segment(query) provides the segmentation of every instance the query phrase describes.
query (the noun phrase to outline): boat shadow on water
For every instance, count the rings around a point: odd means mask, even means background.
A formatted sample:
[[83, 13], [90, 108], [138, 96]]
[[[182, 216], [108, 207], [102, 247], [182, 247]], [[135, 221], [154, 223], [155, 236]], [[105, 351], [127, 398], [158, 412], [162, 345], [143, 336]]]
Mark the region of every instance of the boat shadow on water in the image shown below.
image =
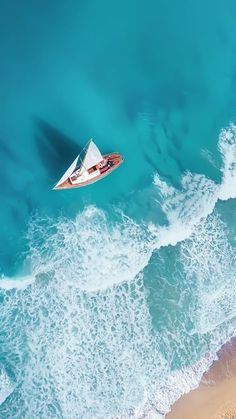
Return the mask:
[[71, 139], [59, 130], [50, 124], [40, 118], [34, 118], [34, 124], [36, 127], [35, 140], [38, 152], [45, 169], [50, 179], [51, 183], [55, 182], [57, 178], [61, 176], [63, 169], [67, 167], [70, 161], [74, 160], [75, 156], [81, 151], [83, 147], [76, 142]]

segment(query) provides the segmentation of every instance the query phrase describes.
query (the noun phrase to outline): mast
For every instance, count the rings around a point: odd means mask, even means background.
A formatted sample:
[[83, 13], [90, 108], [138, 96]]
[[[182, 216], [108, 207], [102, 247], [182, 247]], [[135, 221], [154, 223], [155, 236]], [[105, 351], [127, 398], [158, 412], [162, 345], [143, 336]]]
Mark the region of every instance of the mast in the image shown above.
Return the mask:
[[90, 140], [87, 147], [86, 153], [82, 162], [81, 165], [80, 173], [82, 173], [87, 170], [101, 162], [103, 159], [103, 157], [100, 151], [91, 138]]
[[[86, 169], [87, 170], [84, 165], [83, 163], [84, 163], [85, 158], [88, 151], [89, 146], [92, 140], [92, 137], [86, 144], [79, 155], [79, 158], [81, 162], [81, 167], [80, 171], [81, 170], [83, 166], [85, 172]], [[82, 157], [80, 157], [82, 153], [85, 149], [86, 151], [83, 159], [80, 158]]]

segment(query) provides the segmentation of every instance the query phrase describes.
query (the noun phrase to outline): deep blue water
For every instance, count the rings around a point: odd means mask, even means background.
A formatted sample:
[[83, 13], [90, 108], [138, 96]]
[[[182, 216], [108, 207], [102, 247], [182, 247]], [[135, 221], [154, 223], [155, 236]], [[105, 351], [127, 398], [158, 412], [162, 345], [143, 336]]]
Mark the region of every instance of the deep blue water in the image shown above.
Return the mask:
[[[236, 169], [236, 62], [235, 1], [224, 2], [180, 0], [172, 3], [160, 0], [146, 2], [134, 1], [126, 2], [58, 0], [35, 2], [24, 0], [20, 2], [0, 0], [0, 169], [1, 181], [0, 232], [1, 315], [0, 374], [0, 418], [103, 418], [133, 415], [137, 417], [150, 408], [150, 400], [162, 412], [168, 411], [170, 403], [183, 392], [195, 385], [220, 345], [235, 332], [235, 289], [236, 257], [235, 249]], [[110, 176], [86, 188], [61, 192], [52, 191], [52, 187], [91, 136], [103, 153], [118, 151], [126, 158], [124, 164]]]

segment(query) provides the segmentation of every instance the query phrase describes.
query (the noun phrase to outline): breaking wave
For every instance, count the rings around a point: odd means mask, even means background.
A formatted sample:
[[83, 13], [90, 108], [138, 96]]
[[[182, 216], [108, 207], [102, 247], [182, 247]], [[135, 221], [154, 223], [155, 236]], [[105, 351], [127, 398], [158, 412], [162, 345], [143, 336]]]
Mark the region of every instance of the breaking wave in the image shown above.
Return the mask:
[[3, 276], [0, 281], [0, 289], [8, 290], [15, 289], [13, 288], [20, 290], [24, 289], [34, 282], [35, 281], [35, 277], [33, 276], [27, 276], [15, 278], [14, 279], [5, 277]]
[[222, 130], [220, 136], [218, 146], [220, 152], [223, 160], [223, 164], [221, 169], [222, 173], [222, 182], [220, 188], [219, 199], [224, 200], [231, 198], [236, 198], [235, 180], [236, 182], [236, 125], [231, 124], [228, 128]]
[[[213, 213], [199, 223], [194, 229], [190, 237], [179, 244], [178, 253], [174, 261], [175, 267], [174, 275], [179, 275], [183, 283], [170, 283], [167, 275], [161, 279], [168, 282], [163, 294], [161, 289], [159, 293], [167, 296], [165, 301], [166, 309], [162, 309], [162, 317], [168, 315], [168, 322], [165, 318], [166, 330], [162, 330], [159, 340], [165, 345], [165, 357], [170, 365], [174, 358], [179, 361], [181, 368], [172, 368], [166, 373], [165, 377], [159, 384], [154, 398], [135, 412], [134, 417], [139, 418], [154, 418], [163, 417], [169, 411], [172, 404], [183, 394], [198, 386], [203, 374], [217, 357], [216, 353], [224, 343], [236, 334], [236, 291], [235, 287], [236, 267], [236, 249], [230, 244], [227, 225], [217, 213]], [[168, 301], [168, 287], [170, 296], [174, 296], [175, 300], [171, 305]], [[196, 348], [200, 348], [201, 358], [196, 352]]]

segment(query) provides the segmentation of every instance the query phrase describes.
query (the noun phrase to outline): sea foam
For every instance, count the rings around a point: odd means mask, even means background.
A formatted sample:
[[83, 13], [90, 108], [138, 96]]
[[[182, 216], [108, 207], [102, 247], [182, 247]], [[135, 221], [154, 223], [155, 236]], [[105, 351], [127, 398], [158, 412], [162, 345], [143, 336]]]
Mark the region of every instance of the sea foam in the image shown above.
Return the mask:
[[9, 395], [13, 392], [14, 388], [14, 387], [8, 375], [4, 369], [5, 368], [0, 367], [0, 405], [4, 402]]
[[14, 288], [19, 290], [23, 290], [24, 289], [28, 286], [34, 282], [35, 278], [34, 276], [30, 276], [26, 275], [26, 276], [11, 278], [10, 278], [3, 276], [2, 277], [0, 280], [0, 288], [4, 289], [5, 290], [9, 290]]
[[220, 187], [219, 195], [219, 199], [225, 200], [236, 197], [236, 190], [235, 186], [236, 182], [236, 125], [231, 123], [230, 126], [225, 129], [222, 129], [219, 140], [218, 145], [219, 150], [221, 154], [223, 160], [223, 164], [221, 169], [222, 173], [222, 181]]
[[[136, 409], [131, 417], [138, 418], [164, 418], [166, 413], [170, 410], [172, 404], [182, 395], [197, 387], [203, 374], [217, 357], [217, 352], [224, 343], [236, 334], [236, 323], [235, 319], [236, 305], [235, 275], [236, 271], [236, 249], [231, 246], [228, 240], [227, 227], [217, 214], [212, 214], [200, 222], [194, 229], [191, 236], [180, 244], [179, 253], [179, 261], [184, 272], [186, 293], [193, 287], [195, 294], [194, 308], [188, 312], [192, 325], [189, 331], [193, 338], [186, 342], [194, 353], [195, 349], [194, 344], [194, 335], [203, 348], [201, 359], [190, 366], [184, 366], [180, 369], [169, 371], [158, 385], [155, 396]], [[184, 350], [184, 346], [177, 332], [171, 336], [171, 351], [175, 352], [175, 348], [178, 344], [180, 352]], [[159, 338], [165, 342], [169, 342], [167, 329]]]

